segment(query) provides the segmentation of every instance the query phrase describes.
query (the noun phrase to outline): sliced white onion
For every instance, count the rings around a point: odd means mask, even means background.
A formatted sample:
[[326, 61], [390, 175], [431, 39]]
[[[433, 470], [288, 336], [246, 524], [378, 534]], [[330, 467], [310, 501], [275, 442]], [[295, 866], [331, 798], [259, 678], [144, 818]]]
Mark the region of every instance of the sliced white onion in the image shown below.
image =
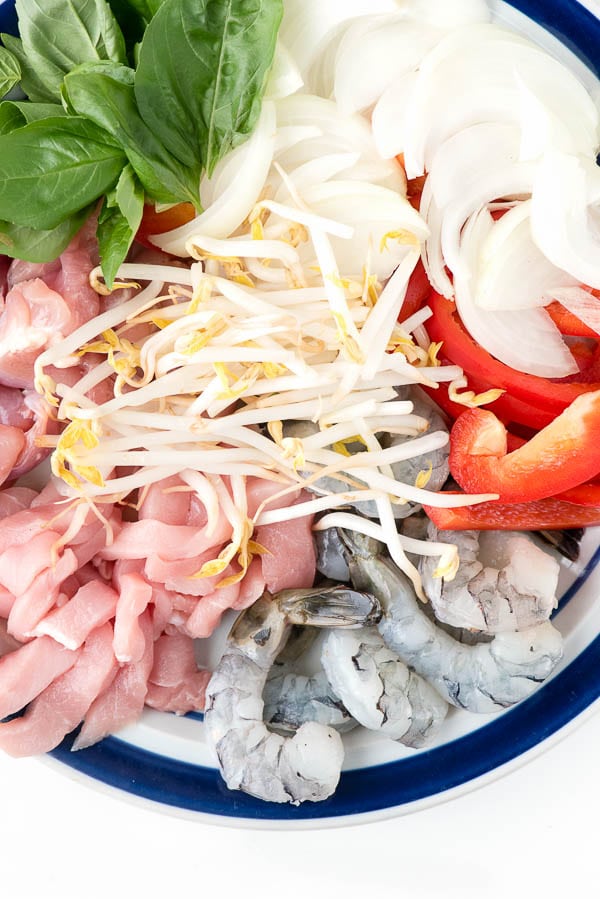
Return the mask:
[[[367, 183], [340, 180], [327, 182], [303, 192], [303, 201], [317, 214], [351, 226], [355, 230], [352, 239], [343, 241], [332, 238], [332, 244], [341, 271], [360, 280], [364, 264], [370, 250], [371, 258], [370, 272], [382, 280], [386, 280], [405, 257], [408, 251], [421, 243], [427, 236], [428, 230], [421, 217], [403, 196], [384, 187]], [[369, 210], [368, 215], [364, 213], [365, 208]]]
[[162, 249], [175, 255], [186, 256], [186, 243], [197, 232], [216, 238], [224, 238], [233, 233], [248, 216], [258, 199], [265, 183], [272, 161], [275, 126], [275, 107], [271, 101], [265, 101], [258, 124], [249, 140], [237, 148], [218, 164], [211, 179], [203, 179], [201, 186], [201, 200], [205, 210], [188, 224], [153, 238], [153, 242]]
[[598, 114], [593, 102], [581, 84], [567, 68], [524, 38], [492, 25], [474, 25], [450, 32], [425, 58], [420, 68], [418, 83], [411, 97], [406, 117], [407, 139], [404, 153], [409, 177], [421, 175], [429, 166], [429, 161], [437, 146], [452, 134], [475, 123], [487, 121], [522, 123], [522, 88], [523, 84], [550, 109], [552, 116], [565, 121], [564, 133], [571, 132], [571, 139], [581, 153], [589, 153], [591, 145], [598, 140]]
[[[456, 276], [462, 265], [465, 278], [471, 274], [464, 269], [465, 257], [460, 254], [461, 233], [466, 220], [493, 201], [501, 198], [526, 195], [530, 193], [534, 175], [534, 163], [518, 163], [519, 131], [514, 125], [499, 123], [482, 123], [463, 130], [452, 136], [439, 147], [432, 161], [424, 197], [424, 216], [431, 231], [428, 251], [431, 260], [437, 260], [437, 268], [441, 268], [441, 260]], [[439, 269], [436, 280], [445, 280]], [[433, 222], [432, 215], [438, 216]]]
[[393, 12], [396, 7], [394, 0], [326, 0], [286, 0], [279, 36], [289, 50], [303, 77], [307, 74], [313, 61], [319, 56], [331, 31], [341, 23], [358, 16], [378, 13]]
[[417, 22], [406, 21], [403, 15], [389, 16], [370, 16], [352, 23], [340, 41], [335, 61], [334, 95], [342, 113], [347, 114], [368, 109], [378, 100], [393, 80], [416, 69], [424, 57], [439, 41], [444, 33], [440, 29]]
[[[355, 166], [361, 155], [357, 153], [331, 153], [327, 155], [319, 155], [299, 165], [293, 170], [288, 172], [289, 177], [294, 184], [297, 191], [301, 192], [310, 187], [327, 181]], [[282, 183], [275, 197], [276, 201], [287, 198], [287, 187]]]
[[547, 295], [549, 299], [556, 300], [583, 323], [600, 335], [600, 299], [587, 291], [579, 287], [564, 287], [550, 290]]
[[546, 312], [541, 308], [525, 309], [514, 312], [482, 310], [473, 300], [471, 278], [463, 276], [462, 271], [478, 273], [479, 247], [489, 236], [494, 222], [488, 211], [484, 209], [470, 218], [464, 229], [461, 251], [464, 257], [464, 262], [454, 280], [456, 306], [464, 325], [474, 339], [493, 356], [516, 370], [548, 378], [561, 378], [577, 372], [578, 367], [556, 327]]
[[311, 95], [299, 94], [284, 99], [277, 104], [278, 129], [296, 129], [309, 126], [318, 128], [318, 134], [305, 138], [300, 135], [296, 143], [289, 143], [279, 152], [277, 160], [288, 173], [303, 164], [322, 156], [343, 153], [358, 153], [359, 157], [355, 164], [344, 172], [345, 179], [368, 181], [405, 193], [406, 183], [403, 169], [394, 161], [383, 160], [377, 150], [368, 122], [360, 115], [345, 116], [341, 114], [335, 102]]
[[546, 305], [551, 289], [572, 286], [576, 283], [573, 277], [551, 264], [534, 242], [531, 230], [531, 201], [525, 201], [512, 206], [492, 227], [489, 234], [478, 249], [479, 264], [477, 277], [473, 289], [474, 301], [480, 308], [491, 310], [518, 310]]
[[541, 87], [528, 84], [517, 71], [515, 76], [519, 87], [520, 117], [522, 136], [520, 155], [522, 160], [538, 159], [547, 151], [553, 149], [568, 153], [580, 153], [595, 156], [600, 137], [599, 132], [597, 107], [587, 92], [573, 77], [556, 79], [551, 88], [551, 93], [541, 93]]
[[418, 77], [418, 72], [408, 72], [390, 83], [376, 104], [372, 116], [372, 127], [374, 140], [378, 151], [383, 158], [389, 159], [404, 151], [406, 136], [406, 118], [408, 106], [412, 93], [415, 89]]
[[534, 241], [551, 262], [585, 284], [596, 288], [600, 287], [600, 170], [593, 160], [553, 151], [545, 155], [537, 170], [533, 188], [531, 221]]
[[292, 56], [285, 46], [282, 40], [277, 40], [273, 64], [268, 79], [265, 91], [265, 99], [277, 100], [295, 93], [303, 87], [304, 83], [301, 73]]

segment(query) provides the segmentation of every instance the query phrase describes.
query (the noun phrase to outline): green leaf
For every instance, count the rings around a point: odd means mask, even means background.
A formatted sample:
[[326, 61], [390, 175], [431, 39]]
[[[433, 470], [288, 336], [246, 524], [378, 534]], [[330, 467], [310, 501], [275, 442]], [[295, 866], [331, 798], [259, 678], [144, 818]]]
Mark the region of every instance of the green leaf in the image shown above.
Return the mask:
[[5, 101], [0, 104], [0, 136], [9, 133], [26, 124], [24, 117], [18, 108], [10, 101]]
[[211, 174], [217, 162], [231, 149], [244, 141], [256, 126], [267, 76], [273, 59], [277, 34], [282, 15], [282, 0], [166, 0], [147, 27], [142, 43], [135, 80], [135, 92], [140, 112], [146, 123], [182, 163], [187, 164], [199, 155], [203, 166]]
[[158, 201], [167, 203], [188, 201], [199, 207], [199, 192], [200, 170], [197, 162], [187, 167], [173, 157], [142, 119], [137, 107], [133, 86], [134, 70], [110, 63], [98, 63], [79, 67], [64, 78], [64, 90], [70, 106], [80, 115], [84, 115], [113, 136], [123, 148], [138, 177], [149, 196]]
[[127, 165], [123, 170], [116, 187], [106, 198], [99, 217], [97, 232], [102, 270], [107, 286], [111, 289], [117, 272], [125, 259], [141, 222], [144, 204], [144, 192], [131, 166]]
[[125, 38], [128, 55], [131, 60], [135, 60], [135, 48], [142, 38], [147, 25], [164, 0], [107, 0]]
[[0, 103], [0, 135], [9, 133], [31, 122], [45, 118], [65, 115], [64, 110], [56, 104], [38, 103], [23, 101], [11, 101], [7, 100]]
[[3, 47], [0, 47], [0, 97], [4, 97], [21, 79], [21, 69], [18, 60], [10, 51]]
[[85, 119], [77, 117], [52, 117], [36, 121], [0, 137], [0, 219], [24, 226], [45, 230], [54, 228], [104, 194], [116, 184], [126, 160], [122, 150], [110, 136]]
[[54, 66], [49, 63], [41, 56], [31, 49], [26, 52], [20, 39], [8, 34], [1, 34], [2, 41], [5, 46], [18, 60], [21, 71], [21, 86], [23, 90], [32, 101], [41, 102], [56, 102], [57, 96], [52, 86], [61, 75], [59, 76]]
[[49, 262], [57, 258], [68, 245], [73, 237], [79, 230], [92, 211], [92, 207], [87, 207], [64, 221], [54, 229], [44, 231], [6, 222], [0, 222], [0, 253], [12, 257], [35, 263]]
[[[19, 31], [27, 64], [28, 74], [32, 74], [31, 69], [39, 76], [52, 97], [59, 98], [63, 76], [78, 64], [101, 59], [126, 62], [126, 53], [124, 37], [106, 0], [15, 0], [19, 23]], [[37, 66], [41, 59], [44, 64], [42, 72]]]

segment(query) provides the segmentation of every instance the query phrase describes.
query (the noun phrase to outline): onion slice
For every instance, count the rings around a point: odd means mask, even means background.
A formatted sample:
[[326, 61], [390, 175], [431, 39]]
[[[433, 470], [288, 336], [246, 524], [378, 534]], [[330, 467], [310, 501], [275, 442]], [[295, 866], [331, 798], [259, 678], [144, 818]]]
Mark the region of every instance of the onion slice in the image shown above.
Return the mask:
[[471, 278], [463, 276], [462, 271], [470, 271], [477, 275], [479, 248], [482, 242], [489, 237], [494, 222], [489, 212], [485, 209], [471, 217], [464, 230], [461, 252], [466, 263], [454, 280], [456, 306], [464, 325], [474, 339], [493, 356], [505, 364], [519, 371], [548, 378], [561, 378], [577, 372], [578, 366], [563, 340], [562, 336], [544, 309], [536, 308], [518, 310], [518, 314], [512, 311], [496, 311], [482, 310], [474, 301]]
[[531, 222], [533, 237], [538, 247], [554, 265], [568, 272], [581, 282], [595, 288], [600, 288], [600, 170], [594, 160], [554, 151], [546, 154], [538, 167], [533, 186]]

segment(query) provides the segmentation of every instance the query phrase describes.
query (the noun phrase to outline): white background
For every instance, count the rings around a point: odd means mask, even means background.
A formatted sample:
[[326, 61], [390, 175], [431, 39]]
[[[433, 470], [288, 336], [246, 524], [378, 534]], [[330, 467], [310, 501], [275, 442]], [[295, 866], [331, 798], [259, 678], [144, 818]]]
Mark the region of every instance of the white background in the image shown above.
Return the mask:
[[257, 831], [227, 828], [167, 816], [73, 782], [66, 768], [57, 769], [35, 759], [15, 760], [0, 756], [0, 893], [3, 899], [106, 899], [213, 896], [246, 899], [388, 899], [456, 899], [557, 899], [564, 896], [600, 897], [600, 778], [597, 771], [600, 752], [600, 714], [595, 714], [557, 745], [525, 766], [469, 795], [406, 817], [347, 828], [298, 832]]

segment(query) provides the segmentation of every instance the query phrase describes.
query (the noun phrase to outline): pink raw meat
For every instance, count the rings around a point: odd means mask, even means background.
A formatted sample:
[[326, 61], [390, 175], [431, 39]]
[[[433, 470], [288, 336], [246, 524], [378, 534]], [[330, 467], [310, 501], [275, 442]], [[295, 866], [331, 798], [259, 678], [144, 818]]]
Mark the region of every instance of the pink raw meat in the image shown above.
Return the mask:
[[[145, 494], [139, 513], [139, 520], [156, 520], [171, 525], [183, 525], [187, 524], [191, 493], [179, 477], [175, 476], [163, 480], [151, 485]], [[182, 486], [187, 488], [185, 492], [167, 492], [171, 489]]]
[[164, 634], [155, 642], [154, 661], [149, 680], [156, 685], [170, 687], [178, 686], [190, 673], [194, 673], [198, 670], [196, 665], [193, 640], [188, 636], [182, 634], [172, 635]]
[[140, 623], [140, 617], [145, 610], [152, 598], [152, 588], [141, 575], [133, 573], [123, 575], [120, 580], [120, 594], [117, 602], [114, 626], [114, 653], [120, 663], [138, 662], [143, 656], [146, 642]]
[[221, 544], [231, 537], [232, 527], [222, 515], [218, 525], [212, 534], [208, 535], [205, 528], [200, 529], [186, 526], [168, 525], [156, 520], [146, 520], [135, 522], [128, 522], [123, 528], [112, 545], [104, 550], [101, 555], [106, 559], [146, 559], [149, 548], [160, 549], [161, 559], [172, 560], [191, 558], [213, 547]]
[[70, 549], [66, 549], [53, 568], [48, 568], [36, 576], [27, 590], [16, 598], [8, 620], [9, 631], [19, 640], [24, 640], [32, 636], [36, 626], [55, 604], [60, 592], [61, 583], [76, 571], [78, 566], [77, 560], [74, 554]]
[[0, 520], [4, 519], [16, 513], [29, 508], [32, 502], [37, 496], [36, 491], [25, 487], [12, 487], [0, 491]]
[[4, 616], [0, 616], [0, 658], [14, 651], [22, 645], [7, 633], [7, 623]]
[[46, 435], [56, 435], [60, 429], [58, 423], [52, 416], [50, 408], [43, 398], [34, 393], [25, 393], [24, 400], [25, 408], [31, 412], [33, 423], [25, 432], [25, 445], [12, 470], [11, 477], [16, 478], [20, 477], [34, 468], [49, 455], [51, 450], [47, 447], [39, 446], [38, 441]]
[[10, 290], [6, 298], [3, 312], [0, 316], [0, 382], [7, 386], [33, 389], [33, 366], [38, 355], [51, 343], [68, 333], [71, 316], [68, 305], [56, 291], [52, 290], [40, 279], [21, 282]]
[[25, 445], [25, 436], [21, 428], [0, 424], [0, 484], [2, 484], [10, 475], [17, 460], [24, 449]]
[[248, 569], [243, 579], [240, 584], [240, 592], [234, 608], [239, 609], [246, 608], [254, 602], [261, 596], [265, 589], [265, 580], [263, 572], [263, 568], [262, 557], [256, 556], [252, 560]]
[[235, 606], [239, 596], [240, 588], [239, 582], [223, 587], [217, 588], [210, 594], [201, 598], [186, 623], [186, 629], [190, 636], [196, 638], [203, 638], [211, 635], [219, 623], [224, 612]]
[[91, 634], [82, 649], [78, 651], [77, 659], [72, 668], [56, 680], [36, 698], [24, 715], [0, 726], [0, 749], [15, 757], [45, 753], [56, 747], [82, 720], [94, 700], [114, 678], [117, 664], [112, 651], [112, 627], [107, 624]]
[[0, 554], [0, 584], [15, 595], [20, 595], [28, 589], [35, 577], [53, 564], [52, 549], [60, 539], [60, 534], [50, 530], [45, 530], [35, 535], [25, 547], [10, 547]]
[[164, 634], [155, 642], [155, 659], [149, 680], [146, 704], [160, 711], [167, 711], [183, 714], [193, 710], [203, 710], [205, 701], [205, 689], [212, 673], [206, 670], [199, 670], [195, 660], [193, 639], [183, 634], [168, 635]]
[[76, 662], [78, 654], [66, 649], [49, 637], [42, 637], [25, 644], [16, 651], [0, 659], [0, 719], [19, 711], [35, 698], [55, 680], [71, 668]]
[[31, 428], [34, 418], [33, 412], [25, 403], [25, 394], [19, 389], [0, 385], [0, 424], [6, 425], [20, 428], [24, 432]]
[[63, 606], [50, 612], [37, 626], [34, 632], [35, 636], [46, 635], [70, 649], [77, 649], [83, 644], [91, 632], [113, 618], [117, 606], [118, 594], [104, 582], [96, 579], [90, 581], [80, 588], [74, 596]]
[[254, 539], [270, 553], [261, 556], [263, 573], [267, 589], [273, 593], [284, 589], [308, 587], [312, 586], [316, 569], [316, 558], [311, 529], [314, 516], [305, 516], [298, 519], [292, 519], [279, 523], [260, 526], [255, 530]]
[[[260, 505], [266, 500], [281, 492], [285, 485], [259, 478], [249, 477], [246, 483], [246, 487], [249, 517], [254, 517]], [[272, 500], [267, 503], [265, 508], [269, 510], [274, 510], [288, 507], [293, 504], [300, 494], [300, 487], [280, 497]]]
[[191, 711], [203, 711], [205, 706], [205, 695], [206, 687], [211, 677], [211, 672], [207, 670], [198, 670], [194, 673], [189, 675], [180, 685], [172, 687], [162, 687], [149, 682], [145, 703], [148, 706], [158, 711], [171, 712], [179, 715], [183, 715]]
[[3, 587], [0, 586], [0, 619], [7, 619], [9, 616], [15, 601], [15, 596]]
[[81, 730], [73, 745], [73, 750], [78, 750], [94, 744], [105, 737], [136, 721], [142, 713], [148, 687], [147, 682], [153, 665], [154, 649], [153, 626], [149, 610], [140, 615], [139, 623], [144, 640], [144, 649], [141, 659], [137, 662], [125, 665], [117, 673], [114, 679], [98, 697], [90, 707]]
[[99, 310], [99, 296], [89, 285], [89, 274], [98, 261], [97, 243], [95, 239], [95, 217], [92, 217], [74, 238], [58, 259], [48, 263], [30, 263], [19, 260], [13, 261], [8, 274], [8, 282], [11, 287], [24, 281], [28, 281], [35, 278], [43, 280], [47, 286], [62, 296], [70, 311], [70, 330], [62, 333], [69, 333], [98, 314]]

